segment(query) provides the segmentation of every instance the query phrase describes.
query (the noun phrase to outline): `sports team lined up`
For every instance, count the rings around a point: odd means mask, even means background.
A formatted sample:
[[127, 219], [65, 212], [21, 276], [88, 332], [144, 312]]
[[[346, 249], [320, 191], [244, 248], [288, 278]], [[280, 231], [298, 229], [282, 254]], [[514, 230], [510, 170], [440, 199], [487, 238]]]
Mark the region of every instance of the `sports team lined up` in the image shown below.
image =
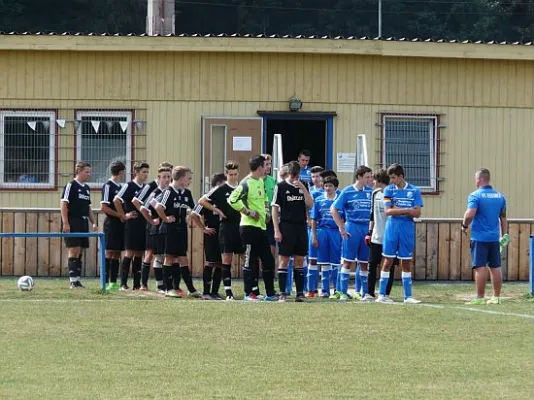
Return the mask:
[[[309, 152], [302, 150], [297, 160], [282, 167], [279, 184], [270, 175], [270, 155], [254, 155], [249, 161], [249, 175], [239, 182], [239, 164], [228, 162], [224, 173], [214, 174], [211, 191], [200, 199], [197, 207], [188, 188], [192, 180], [192, 172], [190, 168], [163, 163], [159, 165], [156, 179], [148, 185], [149, 164], [137, 163], [133, 166], [135, 177], [129, 182], [122, 184], [126, 169], [122, 162], [114, 162], [111, 166], [111, 177], [102, 188], [101, 210], [106, 214], [104, 229], [106, 237], [106, 278], [109, 290], [129, 290], [128, 279], [131, 267], [133, 278], [133, 290], [148, 291], [149, 269], [153, 266], [158, 292], [169, 297], [180, 297], [186, 294], [180, 287], [182, 278], [187, 287], [188, 295], [209, 300], [223, 300], [218, 291], [222, 280], [227, 300], [234, 300], [231, 284], [232, 255], [246, 253], [243, 269], [245, 301], [286, 301], [292, 287], [290, 273], [292, 269], [296, 288], [296, 301], [303, 302], [318, 295], [318, 267], [322, 269], [321, 296], [344, 301], [352, 297], [348, 292], [349, 274], [358, 265], [355, 284], [354, 297], [364, 302], [375, 301], [376, 268], [382, 264], [377, 302], [392, 302], [388, 295], [391, 289], [390, 270], [397, 258], [401, 262], [405, 303], [419, 303], [411, 294], [411, 263], [414, 245], [414, 219], [420, 216], [423, 204], [420, 189], [405, 182], [403, 166], [395, 164], [374, 174], [367, 166], [357, 168], [355, 183], [340, 191], [336, 174], [319, 167], [308, 168]], [[68, 232], [88, 232], [88, 219], [95, 225], [90, 206], [89, 185], [91, 166], [80, 162], [76, 167], [76, 178], [67, 185], [62, 197], [63, 231]], [[206, 260], [203, 273], [204, 289], [202, 295], [193, 285], [187, 257], [189, 211], [194, 223], [204, 231]], [[89, 246], [86, 238], [67, 238], [71, 287], [80, 287], [81, 249]], [[279, 293], [274, 290], [274, 258], [277, 247], [279, 256], [278, 271]], [[259, 290], [260, 262], [266, 293], [263, 297]], [[334, 285], [334, 294], [330, 295], [330, 285]], [[117, 283], [120, 268], [121, 283]]]

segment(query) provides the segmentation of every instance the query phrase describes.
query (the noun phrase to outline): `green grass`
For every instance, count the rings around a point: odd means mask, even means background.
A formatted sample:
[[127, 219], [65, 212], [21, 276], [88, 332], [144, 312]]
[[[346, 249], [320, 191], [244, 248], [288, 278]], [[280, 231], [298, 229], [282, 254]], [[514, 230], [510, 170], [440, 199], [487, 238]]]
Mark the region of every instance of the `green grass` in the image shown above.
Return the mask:
[[[317, 300], [311, 304], [230, 303], [116, 294], [99, 294], [97, 281], [84, 281], [89, 289], [71, 292], [65, 280], [37, 279], [34, 291], [27, 293], [18, 292], [15, 279], [1, 279], [0, 287], [0, 399], [168, 399], [179, 398], [202, 399], [293, 399], [301, 398], [348, 399], [507, 399], [530, 398], [534, 373], [532, 366], [534, 317], [534, 301], [526, 298], [527, 285], [507, 284], [502, 295], [507, 298], [503, 305], [477, 308], [521, 315], [488, 314], [470, 311], [473, 307], [462, 305], [472, 294], [473, 286], [464, 284], [414, 284], [415, 295], [434, 307], [371, 304], [337, 303]], [[392, 297], [401, 299], [400, 285], [396, 284]]]

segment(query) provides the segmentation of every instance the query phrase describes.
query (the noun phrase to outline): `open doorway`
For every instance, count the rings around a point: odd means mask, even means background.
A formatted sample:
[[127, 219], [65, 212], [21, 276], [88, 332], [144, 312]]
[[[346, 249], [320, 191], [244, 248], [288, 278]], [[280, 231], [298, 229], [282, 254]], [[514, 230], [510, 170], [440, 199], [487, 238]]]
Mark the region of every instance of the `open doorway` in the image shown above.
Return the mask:
[[328, 158], [327, 133], [327, 120], [323, 119], [278, 119], [275, 117], [270, 117], [266, 119], [266, 127], [264, 128], [266, 133], [266, 152], [272, 155], [273, 147], [273, 139], [275, 134], [282, 134], [283, 159], [285, 163], [297, 159], [300, 150], [305, 149], [310, 150], [311, 154], [310, 166], [317, 166], [330, 167], [327, 162]]

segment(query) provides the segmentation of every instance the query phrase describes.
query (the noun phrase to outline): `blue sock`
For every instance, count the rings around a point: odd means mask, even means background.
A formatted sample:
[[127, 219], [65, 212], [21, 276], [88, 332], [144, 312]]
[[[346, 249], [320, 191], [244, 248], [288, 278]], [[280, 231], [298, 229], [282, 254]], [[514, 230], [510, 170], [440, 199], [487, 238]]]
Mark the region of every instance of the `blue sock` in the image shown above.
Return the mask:
[[384, 296], [386, 295], [386, 291], [388, 282], [390, 277], [390, 272], [381, 271], [379, 285], [379, 295]]
[[317, 265], [310, 265], [308, 268], [308, 290], [313, 293], [316, 289], [318, 285], [319, 277], [319, 270]]
[[286, 293], [287, 295], [291, 295], [292, 291], [293, 279], [293, 259], [290, 258], [287, 269], [287, 276]]
[[337, 291], [341, 293], [341, 265], [339, 265], [337, 269], [336, 289], [336, 291]]
[[343, 295], [348, 293], [349, 282], [350, 278], [350, 270], [342, 267], [340, 275], [341, 275], [340, 282], [340, 291]]
[[402, 281], [404, 292], [404, 299], [409, 298], [407, 297], [412, 297], [412, 276], [411, 272], [402, 272]]
[[362, 288], [361, 276], [360, 274], [361, 268], [359, 263], [357, 263], [357, 266], [355, 274], [355, 293], [360, 293]]
[[330, 294], [330, 282], [332, 271], [332, 267], [329, 265], [323, 265], [322, 268], [321, 285], [321, 289], [322, 293], [326, 293]]
[[339, 270], [340, 266], [335, 264], [332, 264], [331, 278], [332, 286], [333, 284], [334, 291], [338, 291], [339, 285]]
[[365, 296], [367, 293], [368, 295], [368, 271], [364, 271], [360, 270], [359, 274], [361, 282], [363, 296]]

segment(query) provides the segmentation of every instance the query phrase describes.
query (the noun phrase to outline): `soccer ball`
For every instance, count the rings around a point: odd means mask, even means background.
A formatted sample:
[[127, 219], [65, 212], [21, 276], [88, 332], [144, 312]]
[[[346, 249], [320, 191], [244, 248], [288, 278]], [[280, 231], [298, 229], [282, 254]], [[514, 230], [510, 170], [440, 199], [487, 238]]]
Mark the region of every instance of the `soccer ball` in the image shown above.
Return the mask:
[[18, 287], [21, 291], [30, 291], [33, 289], [34, 285], [34, 281], [32, 277], [28, 276], [23, 276], [18, 279], [17, 285]]

